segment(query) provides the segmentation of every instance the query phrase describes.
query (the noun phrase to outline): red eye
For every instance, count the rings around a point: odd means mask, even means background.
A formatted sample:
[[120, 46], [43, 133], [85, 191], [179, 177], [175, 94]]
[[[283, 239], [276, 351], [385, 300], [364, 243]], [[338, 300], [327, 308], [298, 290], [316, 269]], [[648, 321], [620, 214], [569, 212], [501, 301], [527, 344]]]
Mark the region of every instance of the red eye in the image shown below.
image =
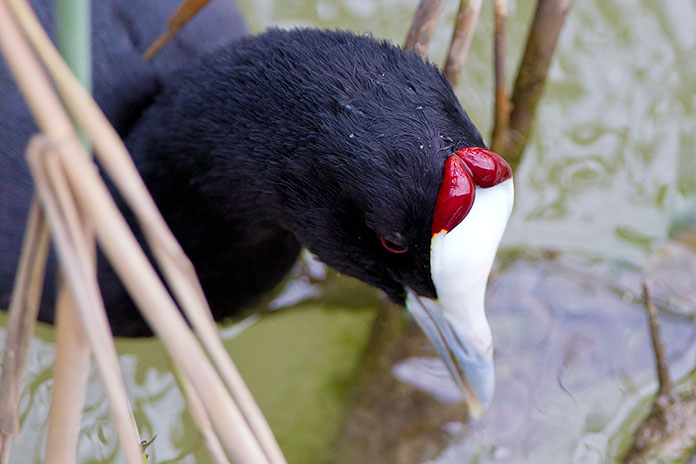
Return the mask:
[[406, 246], [396, 244], [389, 240], [383, 237], [380, 237], [380, 241], [383, 246], [389, 251], [393, 253], [399, 254], [404, 253], [408, 251], [408, 247]]

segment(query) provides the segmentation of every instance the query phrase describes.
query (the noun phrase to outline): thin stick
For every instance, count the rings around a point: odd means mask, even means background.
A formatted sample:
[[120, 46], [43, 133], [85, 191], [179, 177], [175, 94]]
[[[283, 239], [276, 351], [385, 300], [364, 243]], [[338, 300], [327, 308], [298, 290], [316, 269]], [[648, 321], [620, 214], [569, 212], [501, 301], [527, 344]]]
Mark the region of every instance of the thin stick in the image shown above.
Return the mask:
[[505, 158], [514, 169], [518, 165], [532, 129], [538, 103], [543, 91], [550, 63], [564, 22], [573, 0], [538, 0], [537, 6], [528, 37], [523, 57], [520, 64], [514, 86], [511, 100], [512, 110], [510, 115], [508, 147], [504, 151]]
[[284, 463], [285, 459], [269, 426], [239, 372], [233, 363], [220, 339], [202, 290], [193, 269], [189, 273], [176, 263], [170, 254], [156, 244], [153, 237], [149, 242], [161, 267], [164, 271], [168, 282], [193, 327], [198, 338], [209, 355], [222, 378], [226, 387], [239, 407], [242, 414], [247, 424], [262, 447], [267, 459], [272, 463]]
[[460, 3], [453, 35], [450, 44], [446, 61], [444, 68], [444, 72], [452, 87], [456, 87], [460, 77], [461, 72], [466, 60], [481, 7], [482, 0], [460, 0]]
[[39, 205], [35, 201], [31, 207], [9, 309], [9, 317], [7, 331], [7, 338], [3, 353], [0, 383], [0, 444], [2, 459], [9, 459], [10, 439], [18, 434], [19, 428], [17, 417], [17, 407], [28, 356], [29, 348], [38, 312], [48, 248], [48, 234], [44, 215]]
[[57, 138], [70, 137], [74, 132], [70, 119], [65, 117], [63, 108], [44, 72], [36, 72], [42, 69], [31, 48], [24, 39], [23, 35], [8, 9], [5, 1], [0, 1], [0, 46], [4, 57], [24, 97], [42, 132]]
[[188, 410], [202, 437], [212, 459], [215, 464], [230, 464], [230, 463], [208, 417], [203, 403], [177, 365], [173, 362], [172, 366], [174, 375], [180, 390], [183, 394], [188, 406]]
[[[80, 424], [88, 378], [90, 362], [90, 348], [85, 330], [81, 323], [72, 290], [64, 278], [61, 278], [56, 307], [57, 328], [58, 332], [54, 377], [55, 383], [49, 414], [46, 444], [46, 462], [50, 464], [75, 463], [80, 430]], [[53, 155], [43, 160], [50, 169], [45, 170], [55, 197], [62, 208], [61, 212], [70, 233], [73, 237], [83, 236], [87, 249], [81, 251], [84, 261], [85, 272], [92, 272], [91, 279], [97, 279], [94, 270], [96, 265], [93, 232], [90, 220], [83, 221], [75, 205], [74, 199], [57, 162], [57, 157]], [[42, 150], [53, 149], [47, 139], [37, 138], [27, 149], [38, 151], [27, 156], [40, 157]], [[65, 142], [66, 146], [86, 154], [72, 138], [73, 143]], [[123, 427], [122, 432], [127, 434], [127, 427]]]
[[159, 213], [122, 141], [91, 97], [76, 80], [45, 33], [33, 12], [25, 0], [7, 0], [17, 13], [27, 34], [55, 81], [57, 87], [73, 116], [94, 144], [97, 157], [138, 219], [144, 234], [173, 291], [183, 310], [223, 378], [226, 386], [239, 406], [246, 420], [271, 461], [281, 463], [285, 461], [270, 428], [217, 335], [215, 324], [192, 265]]
[[655, 358], [659, 385], [658, 392], [658, 397], [669, 394], [671, 390], [671, 384], [669, 370], [669, 366], [666, 354], [665, 345], [660, 333], [660, 324], [657, 310], [653, 303], [651, 295], [647, 284], [643, 281], [642, 288], [645, 301], [645, 305], [648, 312], [648, 318], [652, 345]]
[[495, 94], [494, 125], [491, 138], [491, 147], [494, 152], [501, 152], [505, 149], [510, 115], [510, 102], [507, 87], [507, 81], [505, 67], [505, 45], [507, 10], [507, 0], [495, 0], [494, 52], [495, 86]]
[[[78, 206], [71, 202], [71, 194], [56, 158], [56, 148], [43, 139], [31, 139], [27, 154], [27, 158], [43, 205], [50, 223], [60, 262], [73, 294], [83, 327], [88, 328], [85, 332], [94, 356], [109, 404], [112, 419], [114, 423], [121, 447], [128, 463], [143, 463], [143, 455], [140, 449], [138, 433], [131, 419], [129, 405], [112, 337], [110, 333], [105, 311], [98, 289], [95, 270], [90, 255], [88, 243], [81, 228], [75, 221]], [[80, 152], [82, 147], [75, 138], [72, 144], [75, 157], [88, 162], [85, 154]]]
[[147, 61], [151, 60], [164, 46], [172, 40], [191, 18], [193, 18], [204, 6], [208, 4], [210, 0], [185, 0], [171, 17], [167, 20], [167, 32], [159, 36], [148, 48], [143, 55], [143, 59]]
[[421, 0], [418, 8], [416, 12], [404, 45], [404, 50], [408, 51], [413, 50], [421, 56], [425, 57], [445, 4], [445, 0]]
[[4, 435], [0, 435], [0, 464], [9, 464], [10, 453], [11, 447], [11, 441], [12, 439], [8, 436]]
[[45, 447], [46, 464], [77, 463], [76, 453], [80, 429], [80, 424], [88, 378], [90, 362], [90, 350], [75, 307], [75, 303], [69, 287], [62, 285], [57, 298], [57, 330], [56, 359], [54, 367], [54, 385], [48, 419], [47, 435]]

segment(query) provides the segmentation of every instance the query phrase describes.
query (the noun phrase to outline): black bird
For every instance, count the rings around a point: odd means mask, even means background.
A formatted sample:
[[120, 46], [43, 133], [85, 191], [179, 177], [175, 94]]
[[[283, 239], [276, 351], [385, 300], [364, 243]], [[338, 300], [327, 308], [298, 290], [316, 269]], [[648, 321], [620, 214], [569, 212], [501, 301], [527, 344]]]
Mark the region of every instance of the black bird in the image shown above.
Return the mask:
[[[489, 151], [441, 72], [434, 65], [387, 42], [348, 32], [310, 29], [270, 30], [256, 36], [246, 36], [235, 9], [226, 2], [214, 2], [150, 65], [140, 55], [162, 27], [173, 8], [170, 1], [104, 0], [93, 2], [94, 96], [123, 138], [160, 210], [195, 266], [216, 319], [229, 316], [275, 286], [289, 270], [303, 246], [333, 268], [383, 290], [394, 301], [407, 306], [440, 353], [476, 414], [490, 401], [493, 391], [492, 338], [484, 313], [483, 301], [488, 273], [512, 207], [513, 194], [510, 168], [501, 158]], [[0, 69], [0, 307], [7, 307], [32, 188], [22, 151], [36, 129], [4, 63]], [[99, 278], [112, 330], [116, 335], [147, 335], [150, 331], [105, 260], [100, 258]], [[44, 25], [52, 32], [54, 20], [49, 0], [34, 1]], [[51, 322], [53, 288], [49, 285], [39, 318]]]

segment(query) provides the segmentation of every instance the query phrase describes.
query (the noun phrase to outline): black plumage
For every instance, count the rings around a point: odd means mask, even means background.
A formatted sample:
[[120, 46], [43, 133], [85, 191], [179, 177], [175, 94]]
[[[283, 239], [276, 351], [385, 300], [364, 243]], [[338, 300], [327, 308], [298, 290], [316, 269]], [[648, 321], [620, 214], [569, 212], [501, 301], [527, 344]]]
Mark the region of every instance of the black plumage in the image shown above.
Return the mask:
[[[300, 247], [306, 247], [333, 268], [384, 290], [396, 302], [403, 303], [405, 285], [426, 297], [436, 296], [429, 269], [431, 225], [436, 197], [442, 179], [445, 159], [461, 146], [484, 146], [480, 135], [460, 105], [445, 77], [435, 66], [384, 41], [348, 32], [310, 29], [270, 30], [262, 34], [235, 39], [235, 31], [227, 31], [230, 41], [211, 50], [172, 49], [173, 58], [159, 57], [165, 64], [145, 65], [136, 53], [148, 45], [144, 40], [133, 40], [133, 31], [144, 27], [134, 15], [130, 20], [139, 23], [126, 34], [132, 45], [121, 56], [100, 52], [95, 55], [95, 96], [123, 137], [159, 208], [195, 266], [217, 320], [232, 314], [275, 286], [295, 262]], [[0, 189], [0, 308], [7, 304], [31, 187], [21, 152], [33, 128], [26, 109], [0, 65], [0, 130], [2, 182]], [[114, 333], [141, 336], [149, 331], [103, 258], [100, 262], [100, 282]], [[122, 69], [126, 85], [112, 78], [101, 84], [99, 78], [116, 67]], [[130, 2], [96, 2], [95, 15], [111, 13], [107, 6]], [[397, 255], [384, 248], [380, 237], [409, 251]], [[40, 318], [51, 321], [52, 303], [45, 299]], [[95, 48], [110, 46], [95, 40]]]

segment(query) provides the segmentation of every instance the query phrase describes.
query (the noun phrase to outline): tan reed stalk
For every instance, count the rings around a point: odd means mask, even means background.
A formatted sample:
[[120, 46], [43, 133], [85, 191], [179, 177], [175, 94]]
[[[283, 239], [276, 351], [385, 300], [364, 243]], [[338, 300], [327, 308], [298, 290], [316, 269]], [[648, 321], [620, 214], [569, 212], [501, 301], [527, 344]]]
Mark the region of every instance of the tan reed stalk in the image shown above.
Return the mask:
[[[35, 201], [31, 206], [16, 278], [10, 303], [7, 336], [2, 359], [2, 371], [0, 377], [0, 446], [0, 463], [5, 464], [9, 463], [11, 440], [17, 436], [19, 432], [17, 413], [20, 392], [28, 357], [28, 353], [39, 306], [44, 277], [44, 271], [48, 250], [48, 233], [44, 213]], [[0, 30], [3, 23], [0, 19]]]
[[664, 341], [661, 335], [660, 323], [657, 309], [654, 305], [650, 291], [646, 282], [642, 282], [642, 290], [645, 302], [645, 306], [648, 313], [648, 319], [652, 346], [655, 359], [659, 387], [657, 393], [657, 397], [670, 395], [672, 387], [669, 370], [669, 364]]
[[54, 367], [54, 383], [48, 418], [48, 422], [44, 456], [46, 464], [69, 464], [77, 462], [76, 454], [85, 394], [89, 375], [90, 359], [90, 348], [78, 316], [71, 290], [66, 284], [62, 284], [56, 302], [56, 325], [57, 329], [56, 356]]
[[408, 51], [413, 50], [421, 56], [425, 57], [445, 4], [445, 0], [421, 0], [410, 28], [403, 48]]
[[494, 124], [491, 139], [491, 147], [494, 152], [502, 152], [506, 146], [506, 138], [509, 136], [508, 129], [510, 114], [510, 101], [508, 93], [508, 87], [505, 68], [506, 63], [505, 56], [505, 44], [507, 12], [507, 0], [495, 0], [494, 17], [494, 63], [495, 85]]
[[182, 372], [177, 365], [173, 363], [172, 366], [173, 373], [179, 387], [187, 403], [189, 413], [201, 434], [212, 459], [215, 464], [230, 464], [230, 463], [208, 417], [203, 403]]
[[542, 95], [548, 71], [562, 27], [573, 0], [538, 0], [533, 20], [529, 30], [525, 50], [518, 71], [514, 85], [511, 100], [512, 109], [510, 116], [507, 145], [503, 153], [510, 165], [515, 169], [521, 159], [532, 129], [539, 100]]
[[460, 0], [460, 3], [452, 38], [449, 47], [446, 62], [444, 68], [444, 72], [453, 87], [456, 87], [469, 50], [475, 28], [481, 8], [482, 0]]

